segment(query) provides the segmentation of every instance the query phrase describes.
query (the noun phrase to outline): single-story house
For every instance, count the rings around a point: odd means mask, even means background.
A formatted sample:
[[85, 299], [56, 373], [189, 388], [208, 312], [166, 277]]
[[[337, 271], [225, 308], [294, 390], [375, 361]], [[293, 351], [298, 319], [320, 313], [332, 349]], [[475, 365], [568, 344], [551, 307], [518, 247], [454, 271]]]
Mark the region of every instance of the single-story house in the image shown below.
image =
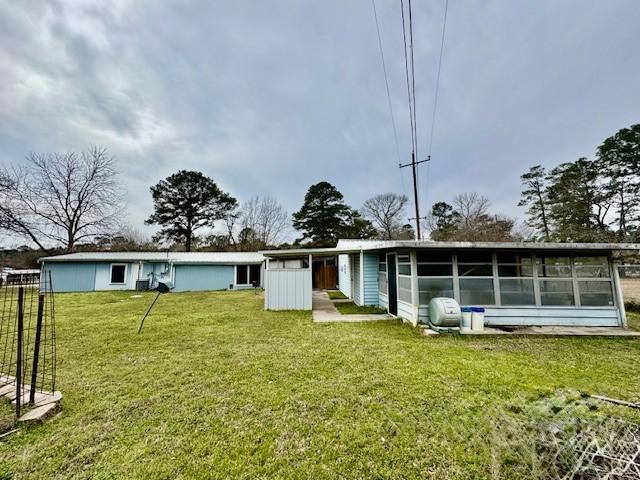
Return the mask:
[[264, 256], [256, 252], [82, 252], [48, 257], [39, 259], [43, 275], [51, 274], [53, 288], [55, 292], [104, 291], [111, 290], [129, 290], [154, 288], [159, 281], [172, 283], [175, 291], [197, 291], [248, 288], [255, 284], [262, 286]]
[[[462, 306], [479, 306], [485, 308], [485, 320], [488, 325], [503, 326], [624, 326], [626, 321], [620, 281], [613, 257], [615, 251], [640, 251], [640, 244], [571, 243], [394, 241], [340, 240], [336, 248], [265, 251], [265, 309], [312, 309], [312, 289], [310, 265], [314, 256], [338, 255], [339, 288], [358, 305], [373, 305], [414, 324], [428, 322], [428, 302], [435, 297], [452, 297]], [[297, 268], [286, 267], [295, 264]]]

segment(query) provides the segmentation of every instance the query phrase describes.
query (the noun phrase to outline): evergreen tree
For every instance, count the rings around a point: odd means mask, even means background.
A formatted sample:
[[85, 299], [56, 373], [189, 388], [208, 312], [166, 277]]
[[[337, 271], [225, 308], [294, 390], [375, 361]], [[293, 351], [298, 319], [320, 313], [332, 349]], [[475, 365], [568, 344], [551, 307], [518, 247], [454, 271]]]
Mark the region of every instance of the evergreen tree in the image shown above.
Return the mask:
[[445, 202], [438, 202], [433, 205], [427, 219], [428, 224], [430, 231], [430, 238], [435, 241], [447, 240], [452, 238], [457, 230], [460, 219], [460, 215], [452, 206]]
[[597, 162], [585, 158], [581, 158], [574, 162], [564, 163], [553, 169], [547, 177], [549, 184], [547, 191], [549, 205], [549, 220], [553, 223], [554, 235], [559, 241], [587, 242], [604, 240], [608, 239], [609, 231], [606, 218], [610, 207], [609, 197], [600, 182]]
[[546, 184], [547, 175], [545, 170], [541, 165], [537, 165], [530, 168], [528, 172], [520, 176], [524, 189], [521, 194], [521, 199], [517, 206], [528, 206], [527, 215], [528, 215], [527, 224], [542, 234], [544, 240], [548, 242], [551, 238], [551, 230], [548, 218], [548, 204]]
[[[344, 203], [342, 194], [332, 185], [325, 180], [309, 187], [301, 209], [293, 214], [293, 227], [303, 233], [301, 240], [309, 240], [316, 245], [335, 245], [339, 238], [348, 236], [355, 231], [353, 210]], [[360, 229], [364, 226], [358, 222]]]
[[216, 221], [223, 219], [231, 212], [237, 208], [237, 200], [220, 189], [214, 181], [200, 172], [181, 170], [150, 188], [153, 198], [155, 212], [144, 223], [161, 225], [162, 229], [155, 235], [154, 240], [166, 240], [184, 243], [186, 251], [191, 251], [192, 245], [195, 238], [194, 232], [203, 227], [213, 227]]
[[623, 241], [632, 237], [632, 233], [637, 231], [640, 206], [640, 123], [627, 128], [623, 128], [613, 136], [606, 139], [597, 151], [601, 171], [606, 178], [605, 184], [616, 214], [617, 234], [618, 240]]

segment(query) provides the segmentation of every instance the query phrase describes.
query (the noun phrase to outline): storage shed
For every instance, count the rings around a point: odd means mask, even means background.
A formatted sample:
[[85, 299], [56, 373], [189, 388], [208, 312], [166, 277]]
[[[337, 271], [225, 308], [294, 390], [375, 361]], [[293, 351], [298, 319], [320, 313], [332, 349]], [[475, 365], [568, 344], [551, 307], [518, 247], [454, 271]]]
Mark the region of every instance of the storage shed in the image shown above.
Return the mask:
[[[640, 251], [639, 244], [570, 243], [395, 241], [340, 240], [335, 249], [301, 249], [293, 251], [263, 251], [268, 263], [293, 256], [339, 255], [340, 283], [340, 289], [358, 305], [375, 305], [414, 324], [428, 322], [428, 302], [435, 297], [451, 297], [463, 306], [480, 306], [486, 309], [486, 324], [500, 326], [623, 326], [626, 322], [622, 292], [613, 253], [622, 250]], [[270, 295], [267, 281], [266, 298]], [[307, 302], [303, 308], [312, 308]], [[280, 299], [286, 294], [279, 292]]]
[[134, 290], [138, 288], [153, 287], [160, 281], [173, 283], [175, 291], [196, 291], [251, 288], [255, 282], [262, 287], [263, 267], [264, 258], [260, 253], [252, 252], [82, 252], [41, 258], [42, 271], [51, 273], [53, 287], [56, 292], [105, 291], [112, 290]]

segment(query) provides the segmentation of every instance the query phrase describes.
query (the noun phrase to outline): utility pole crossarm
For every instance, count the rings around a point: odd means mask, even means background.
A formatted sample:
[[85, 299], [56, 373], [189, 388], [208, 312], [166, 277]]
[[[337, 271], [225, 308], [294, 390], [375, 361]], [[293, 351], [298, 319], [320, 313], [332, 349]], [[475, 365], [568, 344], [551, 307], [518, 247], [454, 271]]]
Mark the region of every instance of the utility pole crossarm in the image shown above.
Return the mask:
[[399, 168], [403, 168], [408, 166], [412, 167], [413, 184], [414, 196], [415, 214], [416, 226], [416, 233], [417, 241], [421, 239], [420, 219], [419, 204], [417, 184], [417, 165], [425, 162], [430, 161], [430, 154], [425, 160], [416, 161], [416, 157], [415, 152], [411, 152], [411, 162], [405, 165], [399, 164]]

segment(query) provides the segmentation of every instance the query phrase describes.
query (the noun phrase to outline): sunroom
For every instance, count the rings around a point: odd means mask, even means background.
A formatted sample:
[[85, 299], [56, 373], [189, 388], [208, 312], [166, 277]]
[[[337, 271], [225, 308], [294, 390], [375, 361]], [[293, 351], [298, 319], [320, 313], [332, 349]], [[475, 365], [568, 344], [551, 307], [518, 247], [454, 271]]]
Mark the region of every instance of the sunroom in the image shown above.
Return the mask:
[[[485, 242], [375, 241], [360, 241], [360, 252], [340, 256], [340, 268], [350, 271], [350, 288], [343, 288], [344, 283], [341, 278], [341, 291], [349, 290], [355, 303], [362, 305], [378, 305], [389, 312], [414, 324], [428, 322], [428, 302], [435, 297], [452, 297], [463, 307], [485, 307], [485, 324], [499, 326], [622, 326], [626, 323], [618, 272], [614, 260], [614, 252], [631, 250], [638, 252], [639, 244]], [[341, 247], [353, 248], [354, 242], [350, 241]]]

